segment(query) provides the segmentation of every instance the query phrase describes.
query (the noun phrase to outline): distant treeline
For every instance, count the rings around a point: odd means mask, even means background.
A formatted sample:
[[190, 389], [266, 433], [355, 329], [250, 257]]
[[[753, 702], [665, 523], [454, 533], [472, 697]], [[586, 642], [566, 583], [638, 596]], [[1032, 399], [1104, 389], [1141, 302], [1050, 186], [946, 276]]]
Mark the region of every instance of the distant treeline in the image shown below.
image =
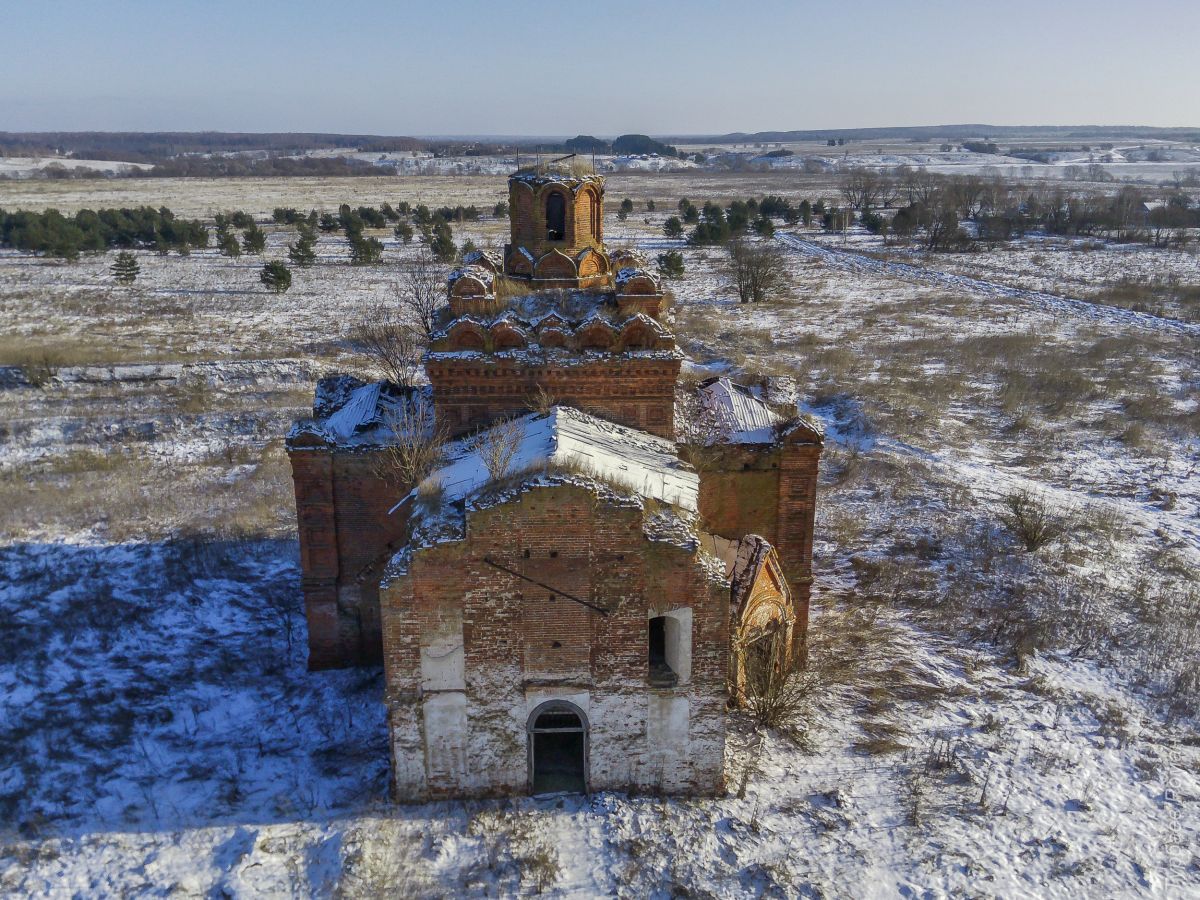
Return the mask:
[[655, 154], [662, 156], [674, 157], [679, 154], [676, 147], [660, 142], [643, 134], [626, 134], [615, 138], [611, 143], [590, 135], [580, 135], [565, 142], [561, 148], [567, 152], [586, 154], [646, 155]]
[[951, 140], [960, 142], [966, 140], [1028, 137], [1032, 135], [1044, 135], [1069, 140], [1111, 138], [1158, 139], [1200, 142], [1200, 128], [1162, 128], [1147, 126], [1000, 126], [984, 124], [960, 124], [956, 125], [815, 130], [773, 131], [716, 135], [664, 136], [662, 140], [691, 143], [700, 142], [718, 144], [768, 142], [826, 141], [831, 138], [850, 140]]
[[242, 177], [249, 176], [268, 177], [291, 176], [376, 176], [387, 173], [369, 162], [347, 157], [274, 157], [256, 159], [234, 156], [203, 157], [185, 156], [156, 164], [152, 169], [128, 173], [133, 177]]
[[9, 213], [0, 209], [0, 246], [74, 260], [82, 253], [102, 252], [109, 248], [151, 248], [163, 253], [173, 250], [185, 254], [194, 249], [208, 246], [209, 232], [199, 220], [177, 219], [168, 208], [139, 207], [115, 209], [81, 210], [72, 216], [66, 216], [57, 210], [41, 212], [19, 211]]
[[140, 132], [0, 132], [0, 155], [25, 156], [69, 155], [82, 159], [100, 159], [154, 164], [186, 154], [223, 153], [253, 151], [276, 153], [354, 147], [373, 152], [416, 150], [425, 149], [426, 142], [413, 137], [307, 133]]

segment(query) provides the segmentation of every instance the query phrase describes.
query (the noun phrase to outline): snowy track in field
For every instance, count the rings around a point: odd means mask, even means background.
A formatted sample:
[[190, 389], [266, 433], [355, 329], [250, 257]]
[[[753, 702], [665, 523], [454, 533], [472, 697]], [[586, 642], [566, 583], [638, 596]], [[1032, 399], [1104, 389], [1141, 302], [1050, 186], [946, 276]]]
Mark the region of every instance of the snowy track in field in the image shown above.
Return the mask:
[[780, 234], [776, 237], [789, 248], [817, 259], [841, 271], [883, 275], [996, 297], [1002, 297], [1025, 301], [1049, 311], [1092, 320], [1103, 323], [1200, 338], [1200, 325], [1036, 291], [1021, 289], [979, 279], [932, 270], [908, 264], [879, 260], [862, 254], [827, 247], [790, 234]]

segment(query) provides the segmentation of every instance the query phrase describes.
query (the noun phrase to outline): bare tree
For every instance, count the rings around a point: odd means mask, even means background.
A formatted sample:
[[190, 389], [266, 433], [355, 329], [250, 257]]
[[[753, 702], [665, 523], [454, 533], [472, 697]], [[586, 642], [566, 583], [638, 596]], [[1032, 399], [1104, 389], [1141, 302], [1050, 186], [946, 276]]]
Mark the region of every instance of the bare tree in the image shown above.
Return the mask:
[[430, 474], [441, 461], [447, 437], [446, 428], [437, 421], [432, 402], [423, 391], [415, 391], [385, 414], [384, 421], [392, 436], [384, 448], [380, 474], [389, 480], [406, 485], [416, 484]]
[[400, 307], [412, 319], [412, 326], [422, 332], [427, 340], [435, 331], [439, 311], [446, 297], [445, 267], [433, 257], [429, 250], [422, 250], [406, 264], [397, 285], [397, 290]]
[[904, 191], [910, 204], [918, 204], [929, 205], [940, 188], [941, 180], [938, 176], [933, 174], [922, 168], [909, 169], [904, 173], [902, 185]]
[[880, 173], [870, 169], [862, 168], [853, 168], [843, 177], [841, 187], [843, 196], [849, 205], [860, 211], [870, 209], [878, 204], [884, 189], [884, 178]]
[[683, 454], [687, 461], [699, 471], [709, 471], [716, 468], [724, 456], [724, 449], [731, 439], [730, 423], [708, 403], [697, 382], [679, 384], [676, 394], [675, 416], [677, 441], [683, 446]]
[[427, 341], [426, 335], [410, 322], [405, 314], [390, 304], [380, 303], [365, 313], [357, 331], [357, 341], [390, 381], [402, 386], [414, 386], [421, 367], [421, 360]]
[[754, 243], [742, 240], [730, 242], [729, 247], [728, 273], [734, 282], [741, 303], [760, 302], [783, 285], [786, 279], [786, 266], [782, 252], [772, 243]]
[[524, 427], [520, 419], [508, 419], [497, 423], [478, 436], [474, 443], [474, 448], [479, 454], [492, 479], [501, 480], [511, 473], [512, 466], [524, 436]]

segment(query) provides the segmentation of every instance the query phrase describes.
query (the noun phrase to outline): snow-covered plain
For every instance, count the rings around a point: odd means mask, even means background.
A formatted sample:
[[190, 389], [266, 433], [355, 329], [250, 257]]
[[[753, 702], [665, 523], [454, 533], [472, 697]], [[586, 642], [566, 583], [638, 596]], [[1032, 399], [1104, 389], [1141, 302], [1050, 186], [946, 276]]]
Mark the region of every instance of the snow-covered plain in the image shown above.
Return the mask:
[[[683, 248], [688, 274], [674, 285], [676, 325], [695, 371], [771, 372], [796, 377], [805, 409], [824, 420], [828, 436], [819, 515], [812, 658], [798, 734], [759, 732], [741, 716], [731, 720], [727, 797], [682, 799], [609, 795], [396, 807], [388, 804], [385, 735], [378, 671], [307, 673], [289, 478], [279, 441], [324, 370], [370, 371], [351, 341], [362, 311], [391, 297], [398, 261], [414, 251], [389, 238], [382, 268], [349, 267], [343, 240], [322, 236], [317, 268], [297, 271], [291, 292], [272, 296], [256, 282], [261, 258], [139, 256], [144, 272], [133, 289], [112, 285], [103, 257], [66, 265], [10, 253], [0, 256], [0, 309], [6, 328], [0, 387], [0, 893], [18, 896], [499, 896], [538, 891], [560, 896], [1170, 896], [1200, 893], [1200, 741], [1195, 726], [1200, 508], [1196, 336], [1155, 326], [1095, 300], [1098, 287], [1127, 273], [1200, 282], [1192, 252], [1020, 245], [986, 254], [929, 256], [808, 230], [792, 241], [787, 295], [762, 308], [736, 303], [715, 250]], [[1020, 549], [1001, 521], [1005, 497], [1024, 488], [1073, 521], [1068, 537], [1032, 554]], [[681, 245], [659, 230], [677, 200], [652, 181], [659, 209], [608, 222], [610, 245], [638, 245], [650, 256]], [[457, 231], [482, 246], [502, 244], [505, 223], [488, 219]], [[271, 189], [277, 205], [308, 206], [301, 180]], [[502, 184], [446, 181], [447, 192], [502, 193]], [[708, 189], [700, 176], [673, 189], [699, 203]], [[267, 257], [281, 256], [291, 234], [272, 231]], [[965, 275], [998, 289], [920, 274]], [[193, 208], [236, 204], [192, 195]], [[1075, 302], [1046, 304], [1030, 291]]]

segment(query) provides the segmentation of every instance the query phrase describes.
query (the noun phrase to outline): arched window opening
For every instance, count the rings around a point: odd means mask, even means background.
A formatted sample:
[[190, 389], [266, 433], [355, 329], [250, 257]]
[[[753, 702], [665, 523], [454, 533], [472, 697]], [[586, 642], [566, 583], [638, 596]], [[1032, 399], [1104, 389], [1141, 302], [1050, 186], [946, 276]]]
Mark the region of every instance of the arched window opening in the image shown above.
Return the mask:
[[560, 241], [565, 239], [565, 221], [566, 217], [565, 200], [562, 193], [557, 190], [548, 195], [546, 203], [546, 217], [547, 239], [553, 241]]
[[602, 224], [601, 209], [601, 203], [599, 197], [596, 193], [589, 192], [590, 204], [590, 231], [592, 238], [598, 241], [601, 239]]

